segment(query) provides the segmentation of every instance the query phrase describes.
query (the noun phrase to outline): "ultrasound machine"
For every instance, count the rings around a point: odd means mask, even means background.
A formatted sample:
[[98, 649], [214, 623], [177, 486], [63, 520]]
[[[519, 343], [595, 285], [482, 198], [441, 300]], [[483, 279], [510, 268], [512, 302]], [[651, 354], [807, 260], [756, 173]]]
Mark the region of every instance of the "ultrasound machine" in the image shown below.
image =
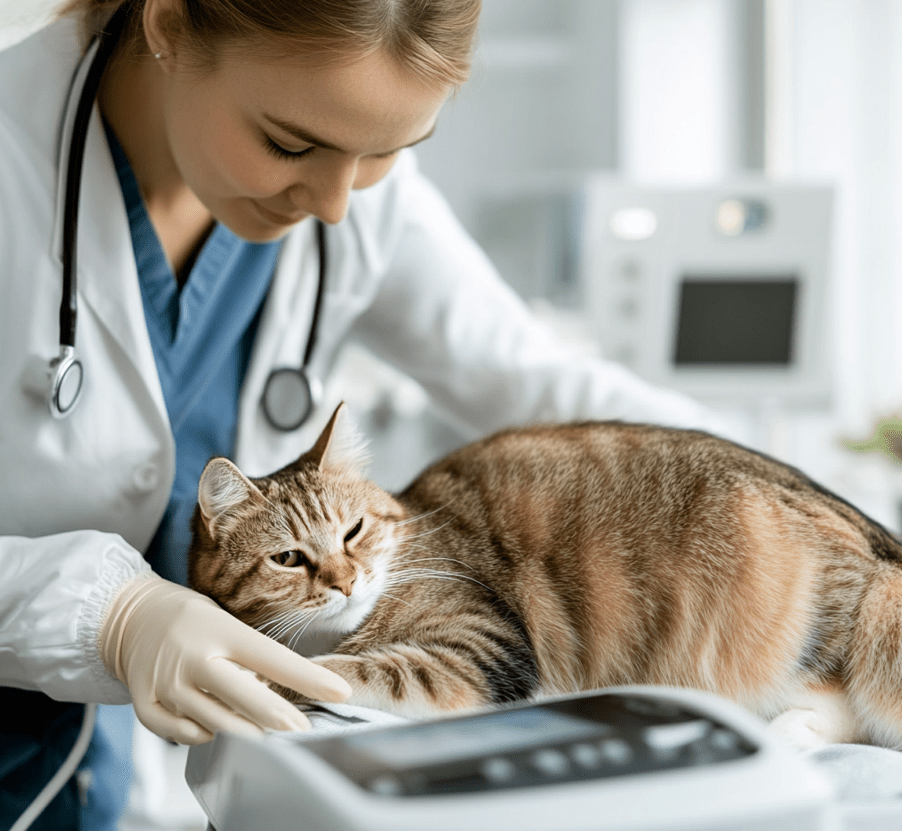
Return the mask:
[[735, 705], [706, 694], [665, 688], [627, 687], [427, 721], [368, 724], [364, 710], [333, 705], [310, 716], [316, 728], [310, 733], [276, 733], [257, 739], [219, 734], [213, 743], [191, 748], [186, 774], [190, 786], [216, 831], [245, 831], [261, 827], [273, 831], [755, 831], [830, 831], [830, 784], [792, 750], [769, 735], [763, 723]]

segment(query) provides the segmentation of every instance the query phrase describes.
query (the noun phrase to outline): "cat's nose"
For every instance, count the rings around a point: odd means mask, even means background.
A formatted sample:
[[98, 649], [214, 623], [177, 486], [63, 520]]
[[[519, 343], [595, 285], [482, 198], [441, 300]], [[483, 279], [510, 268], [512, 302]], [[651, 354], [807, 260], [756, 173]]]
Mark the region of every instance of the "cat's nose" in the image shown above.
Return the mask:
[[346, 596], [350, 597], [356, 578], [357, 569], [343, 555], [338, 557], [330, 558], [324, 563], [321, 572], [321, 580], [323, 585], [342, 592]]
[[356, 575], [349, 575], [346, 577], [341, 579], [337, 579], [333, 581], [331, 588], [339, 590], [346, 596], [350, 596], [356, 579]]

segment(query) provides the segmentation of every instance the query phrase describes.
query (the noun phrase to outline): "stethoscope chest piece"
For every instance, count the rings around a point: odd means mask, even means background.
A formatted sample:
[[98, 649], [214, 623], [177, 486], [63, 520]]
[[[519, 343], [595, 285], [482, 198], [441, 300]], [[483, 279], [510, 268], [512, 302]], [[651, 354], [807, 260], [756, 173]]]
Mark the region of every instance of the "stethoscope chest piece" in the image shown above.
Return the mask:
[[302, 425], [321, 401], [323, 391], [322, 384], [318, 378], [308, 375], [304, 369], [295, 367], [283, 367], [272, 371], [267, 379], [262, 400], [262, 405], [265, 416], [270, 425], [280, 431], [293, 431]]
[[60, 356], [50, 361], [50, 394], [49, 399], [50, 411], [54, 418], [62, 419], [69, 415], [77, 402], [81, 391], [84, 376], [82, 362], [76, 357], [74, 347], [63, 345], [60, 349]]

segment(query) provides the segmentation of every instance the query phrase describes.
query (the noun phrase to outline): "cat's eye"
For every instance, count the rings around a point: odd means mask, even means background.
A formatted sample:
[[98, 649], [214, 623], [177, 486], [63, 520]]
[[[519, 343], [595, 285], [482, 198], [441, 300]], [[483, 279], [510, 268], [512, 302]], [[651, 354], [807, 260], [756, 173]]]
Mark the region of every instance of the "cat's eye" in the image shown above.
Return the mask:
[[295, 549], [290, 551], [284, 551], [272, 556], [273, 561], [282, 566], [291, 568], [308, 565], [309, 562], [303, 552]]
[[344, 542], [348, 542], [356, 536], [361, 531], [363, 524], [363, 519], [361, 518], [353, 528], [346, 534], [344, 538]]

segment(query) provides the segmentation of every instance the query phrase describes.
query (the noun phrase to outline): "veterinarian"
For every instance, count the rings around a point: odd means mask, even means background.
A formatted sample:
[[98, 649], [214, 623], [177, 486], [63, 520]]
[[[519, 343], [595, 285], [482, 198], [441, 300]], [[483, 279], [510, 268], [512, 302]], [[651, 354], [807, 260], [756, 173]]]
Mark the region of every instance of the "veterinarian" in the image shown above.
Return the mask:
[[430, 136], [443, 103], [468, 74], [479, 0], [120, 0], [75, 0], [60, 20], [0, 55], [0, 766], [0, 826], [8, 827], [57, 773], [62, 787], [32, 828], [113, 829], [129, 783], [84, 703], [132, 704], [143, 724], [183, 744], [208, 741], [217, 730], [302, 729], [304, 717], [242, 667], [317, 698], [340, 701], [350, 693], [344, 681], [235, 620], [182, 585], [197, 483], [203, 464], [214, 454], [230, 455], [249, 476], [271, 472], [305, 451], [329, 414], [322, 407], [305, 416], [341, 345], [352, 335], [423, 384], [437, 403], [481, 431], [538, 420], [608, 417], [706, 427], [709, 415], [690, 400], [646, 385], [616, 365], [578, 357], [554, 341], [495, 272], [418, 169], [412, 147]]

